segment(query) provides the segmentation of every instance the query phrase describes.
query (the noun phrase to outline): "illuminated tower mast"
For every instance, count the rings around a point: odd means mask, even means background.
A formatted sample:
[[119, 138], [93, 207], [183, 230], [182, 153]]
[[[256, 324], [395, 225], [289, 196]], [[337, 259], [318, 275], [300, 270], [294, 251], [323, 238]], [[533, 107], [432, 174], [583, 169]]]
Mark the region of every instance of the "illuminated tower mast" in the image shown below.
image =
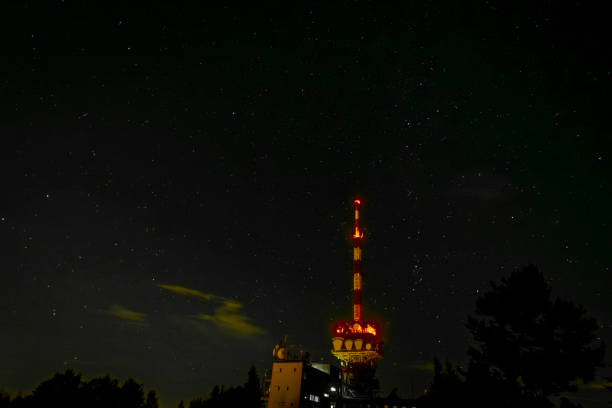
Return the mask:
[[364, 234], [359, 229], [359, 209], [361, 202], [358, 198], [354, 200], [355, 216], [355, 231], [353, 235], [353, 319], [355, 322], [362, 323], [362, 306], [361, 295], [362, 285], [361, 262], [361, 245]]
[[353, 245], [353, 321], [339, 321], [333, 327], [332, 348], [332, 354], [340, 360], [345, 386], [345, 396], [358, 398], [370, 395], [374, 382], [373, 378], [376, 366], [376, 360], [383, 358], [380, 325], [374, 321], [364, 321], [362, 313], [362, 244], [364, 235], [359, 226], [359, 211], [362, 200], [354, 199], [355, 225], [352, 237]]

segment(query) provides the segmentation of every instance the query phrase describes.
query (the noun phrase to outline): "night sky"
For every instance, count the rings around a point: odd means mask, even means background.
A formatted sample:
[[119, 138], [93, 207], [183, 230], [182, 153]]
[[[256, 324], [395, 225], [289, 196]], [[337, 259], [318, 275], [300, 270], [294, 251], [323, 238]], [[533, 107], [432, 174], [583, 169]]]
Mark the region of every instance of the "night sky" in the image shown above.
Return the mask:
[[[313, 361], [331, 362], [331, 323], [352, 317], [352, 198], [363, 198], [361, 221], [364, 230], [364, 315], [382, 322], [386, 349], [378, 371], [384, 391], [399, 387], [402, 396], [418, 396], [431, 379], [432, 355], [462, 363], [470, 338], [463, 321], [489, 282], [532, 262], [540, 267], [557, 293], [582, 304], [602, 324], [601, 338], [612, 342], [610, 104], [612, 62], [604, 14], [589, 2], [525, 1], [411, 1], [398, 8], [367, 1], [321, 2], [211, 6], [206, 2], [148, 2], [141, 7], [98, 1], [55, 0], [46, 2], [18, 1], [5, 15], [10, 40], [1, 63], [0, 230], [0, 389], [26, 392], [53, 373], [71, 367], [89, 377], [107, 373], [120, 378], [133, 377], [159, 392], [166, 407], [209, 391], [213, 384], [243, 384], [250, 363], [261, 373], [271, 365], [271, 351], [284, 335], [310, 352]], [[593, 406], [612, 397], [595, 391], [581, 402]]]

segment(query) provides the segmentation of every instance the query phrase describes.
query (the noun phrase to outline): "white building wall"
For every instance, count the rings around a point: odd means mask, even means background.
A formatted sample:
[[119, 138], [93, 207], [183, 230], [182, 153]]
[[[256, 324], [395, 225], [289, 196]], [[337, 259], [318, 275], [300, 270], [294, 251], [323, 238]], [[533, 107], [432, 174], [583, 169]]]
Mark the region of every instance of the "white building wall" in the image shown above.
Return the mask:
[[267, 408], [299, 408], [300, 400], [301, 384], [303, 369], [303, 361], [293, 362], [289, 361], [285, 362], [280, 361], [278, 362], [273, 362], [269, 396]]

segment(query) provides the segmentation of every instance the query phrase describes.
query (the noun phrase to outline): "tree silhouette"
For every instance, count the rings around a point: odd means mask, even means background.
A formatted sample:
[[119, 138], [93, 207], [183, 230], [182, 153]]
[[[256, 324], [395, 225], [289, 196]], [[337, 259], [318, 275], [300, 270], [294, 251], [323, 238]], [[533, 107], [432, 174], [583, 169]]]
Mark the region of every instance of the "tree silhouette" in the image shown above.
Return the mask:
[[0, 392], [0, 408], [7, 408], [10, 406], [10, 402], [11, 400], [9, 396], [1, 391]]
[[81, 374], [69, 369], [62, 373], [57, 373], [51, 379], [41, 382], [30, 395], [24, 397], [20, 395], [13, 399], [0, 393], [0, 408], [20, 408], [45, 407], [80, 408], [84, 407], [95, 408], [158, 408], [158, 397], [154, 391], [149, 391], [145, 402], [143, 385], [132, 379], [128, 379], [121, 386], [118, 381], [107, 376], [84, 381]]
[[[595, 320], [587, 316], [584, 308], [569, 301], [551, 297], [551, 289], [544, 277], [535, 266], [530, 265], [501, 279], [500, 283], [491, 282], [491, 289], [477, 299], [475, 316], [469, 316], [466, 325], [477, 343], [468, 349], [469, 362], [467, 370], [455, 369], [448, 361], [444, 367], [438, 360], [434, 359], [434, 377], [426, 396], [420, 399], [424, 406], [446, 406], [469, 405], [473, 407], [548, 407], [553, 406], [548, 397], [578, 390], [574, 382], [594, 380], [595, 368], [602, 364], [605, 346], [597, 341], [598, 326]], [[567, 398], [561, 398], [563, 408], [576, 407]]]
[[119, 402], [121, 398], [118, 380], [112, 379], [108, 375], [100, 378], [94, 378], [82, 386], [82, 394], [86, 396], [88, 406], [92, 408], [101, 408], [119, 406]]
[[187, 406], [190, 408], [197, 408], [212, 407], [215, 405], [210, 404], [209, 401], [211, 400], [206, 400], [201, 397], [197, 397], [190, 401], [189, 405]]
[[120, 406], [131, 407], [141, 407], [144, 403], [144, 392], [142, 384], [137, 383], [136, 381], [130, 378], [124, 382], [120, 390], [122, 405]]
[[526, 404], [530, 401], [541, 401], [549, 396], [578, 389], [573, 383], [577, 380], [589, 381], [594, 379], [595, 368], [601, 364], [604, 354], [604, 345], [596, 342], [598, 326], [595, 320], [587, 316], [584, 308], [567, 300], [551, 298], [551, 288], [539, 270], [532, 265], [516, 270], [498, 284], [491, 281], [491, 289], [476, 300], [476, 317], [468, 317], [467, 326], [478, 345], [469, 348], [470, 363], [466, 377], [466, 382], [481, 385], [485, 382], [489, 390], [495, 390], [497, 401], [502, 397], [508, 402]]
[[210, 400], [215, 401], [217, 401], [218, 400], [221, 393], [218, 385], [214, 385], [213, 389], [211, 391], [210, 396]]
[[427, 391], [430, 396], [427, 400], [427, 406], [454, 406], [458, 400], [462, 400], [465, 395], [465, 384], [460, 376], [460, 372], [447, 360], [443, 366], [437, 357], [434, 357], [434, 376], [431, 384]]
[[260, 401], [262, 395], [260, 382], [255, 368], [252, 364], [248, 372], [247, 377], [247, 381], [244, 386], [247, 401], [251, 402], [251, 403]]
[[146, 400], [144, 406], [146, 408], [159, 408], [158, 399], [157, 395], [155, 391], [152, 390], [148, 392]]
[[82, 384], [81, 373], [76, 373], [71, 369], [67, 369], [63, 374], [59, 373], [55, 374], [52, 378], [39, 384], [30, 397], [26, 397], [27, 405], [45, 405], [63, 407], [77, 407], [81, 405], [80, 399], [81, 395], [80, 389]]
[[247, 375], [247, 381], [243, 386], [231, 387], [227, 390], [222, 386], [215, 385], [212, 389], [207, 398], [198, 397], [190, 401], [189, 408], [223, 408], [227, 407], [256, 408], [260, 407], [261, 401], [261, 388], [259, 379], [257, 375], [255, 367], [251, 366]]

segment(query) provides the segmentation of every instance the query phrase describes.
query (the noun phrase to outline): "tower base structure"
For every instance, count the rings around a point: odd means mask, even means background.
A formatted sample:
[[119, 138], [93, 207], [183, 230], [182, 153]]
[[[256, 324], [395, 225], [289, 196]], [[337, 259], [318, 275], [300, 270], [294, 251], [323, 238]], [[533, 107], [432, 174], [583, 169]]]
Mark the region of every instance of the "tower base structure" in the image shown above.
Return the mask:
[[[376, 358], [370, 358], [375, 355], [365, 350], [361, 353], [356, 353], [354, 349], [351, 355], [341, 351], [337, 354], [338, 358], [346, 358], [353, 361], [350, 366], [344, 364], [342, 359], [342, 366], [337, 368], [334, 364], [315, 363], [310, 361], [309, 354], [295, 346], [288, 346], [285, 341], [274, 348], [272, 369], [265, 372], [262, 400], [262, 406], [266, 408], [387, 408], [395, 407], [400, 408], [416, 407], [415, 401], [411, 399], [401, 399], [393, 392], [387, 397], [374, 396], [372, 391], [378, 388], [374, 375]], [[353, 379], [344, 377], [350, 377], [350, 373], [358, 374]]]
[[375, 377], [376, 364], [378, 360], [383, 358], [382, 343], [379, 337], [379, 328], [377, 322], [368, 322], [362, 325], [356, 322], [339, 321], [332, 330], [336, 336], [332, 338], [332, 347], [331, 354], [340, 360], [340, 367], [342, 372], [343, 388], [343, 397], [348, 398], [373, 398], [379, 387], [378, 382]]

